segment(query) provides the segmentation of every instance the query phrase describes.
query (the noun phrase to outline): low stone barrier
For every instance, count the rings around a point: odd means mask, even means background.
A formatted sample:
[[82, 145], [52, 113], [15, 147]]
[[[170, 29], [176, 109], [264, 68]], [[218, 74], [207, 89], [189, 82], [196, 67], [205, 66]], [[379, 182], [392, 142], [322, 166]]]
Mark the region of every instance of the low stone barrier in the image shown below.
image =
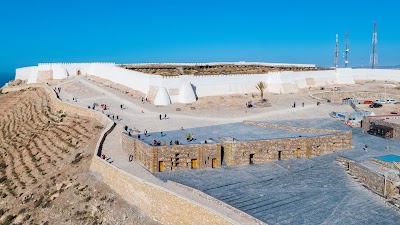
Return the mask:
[[226, 216], [219, 213], [210, 208], [199, 204], [182, 196], [176, 194], [164, 188], [141, 179], [121, 170], [114, 166], [95, 156], [92, 161], [91, 169], [101, 175], [104, 182], [129, 203], [134, 204], [154, 218], [158, 221], [164, 224], [202, 224], [206, 225], [213, 224], [239, 224]]

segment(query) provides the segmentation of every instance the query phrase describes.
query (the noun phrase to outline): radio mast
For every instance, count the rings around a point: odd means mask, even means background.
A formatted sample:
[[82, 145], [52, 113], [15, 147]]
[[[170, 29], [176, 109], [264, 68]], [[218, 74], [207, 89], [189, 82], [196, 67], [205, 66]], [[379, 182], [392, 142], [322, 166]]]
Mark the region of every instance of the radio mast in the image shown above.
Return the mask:
[[372, 52], [370, 58], [370, 64], [372, 69], [375, 69], [377, 64], [378, 64], [377, 44], [378, 43], [377, 34], [377, 22], [374, 22], [374, 27], [372, 41]]
[[346, 42], [345, 57], [345, 68], [349, 67], [348, 66], [349, 61], [348, 60], [349, 45], [348, 40], [348, 31], [346, 31]]
[[336, 34], [336, 43], [335, 52], [334, 63], [334, 67], [337, 68], [338, 68], [338, 54], [339, 56], [338, 50], [339, 52], [338, 46], [339, 48], [338, 39], [338, 34]]

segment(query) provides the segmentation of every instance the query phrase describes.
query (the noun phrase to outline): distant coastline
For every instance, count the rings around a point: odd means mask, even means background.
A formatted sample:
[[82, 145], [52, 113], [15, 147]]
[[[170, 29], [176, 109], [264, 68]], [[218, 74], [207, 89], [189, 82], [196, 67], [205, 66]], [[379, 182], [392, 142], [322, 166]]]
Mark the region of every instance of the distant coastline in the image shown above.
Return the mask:
[[12, 73], [1, 73], [0, 76], [0, 88], [2, 87], [11, 80], [13, 80], [15, 75]]

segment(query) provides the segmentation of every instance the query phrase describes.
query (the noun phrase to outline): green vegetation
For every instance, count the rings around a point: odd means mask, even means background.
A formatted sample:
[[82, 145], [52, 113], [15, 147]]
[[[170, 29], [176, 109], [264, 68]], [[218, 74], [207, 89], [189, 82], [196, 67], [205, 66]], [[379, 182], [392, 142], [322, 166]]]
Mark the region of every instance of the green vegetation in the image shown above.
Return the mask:
[[260, 91], [261, 99], [262, 101], [263, 99], [264, 92], [267, 88], [267, 84], [265, 82], [261, 81], [256, 84], [256, 89]]
[[16, 217], [15, 215], [8, 215], [4, 221], [3, 221], [2, 225], [9, 225], [13, 222]]
[[95, 128], [100, 130], [104, 128], [103, 126], [97, 125], [96, 124]]

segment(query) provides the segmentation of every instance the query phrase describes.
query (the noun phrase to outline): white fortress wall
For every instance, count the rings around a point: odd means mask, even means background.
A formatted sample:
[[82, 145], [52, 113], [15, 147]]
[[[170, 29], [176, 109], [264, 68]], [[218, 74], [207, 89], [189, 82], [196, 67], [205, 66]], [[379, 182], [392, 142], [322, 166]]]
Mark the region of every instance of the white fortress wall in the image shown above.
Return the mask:
[[144, 74], [144, 73], [134, 71], [121, 68], [116, 66], [112, 64], [92, 64], [88, 70], [87, 74], [92, 75], [98, 76], [98, 77], [110, 80], [116, 83], [124, 85], [131, 88], [147, 94], [151, 85], [150, 81], [150, 77], [152, 77], [152, 80], [157, 79], [162, 79], [162, 76]]
[[400, 82], [400, 70], [386, 69], [354, 69], [351, 71], [352, 77], [353, 75], [354, 80], [384, 80]]
[[26, 80], [28, 81], [31, 75], [32, 76], [33, 74], [37, 74], [38, 70], [37, 66], [33, 66], [29, 67], [17, 68], [16, 71], [15, 79]]

